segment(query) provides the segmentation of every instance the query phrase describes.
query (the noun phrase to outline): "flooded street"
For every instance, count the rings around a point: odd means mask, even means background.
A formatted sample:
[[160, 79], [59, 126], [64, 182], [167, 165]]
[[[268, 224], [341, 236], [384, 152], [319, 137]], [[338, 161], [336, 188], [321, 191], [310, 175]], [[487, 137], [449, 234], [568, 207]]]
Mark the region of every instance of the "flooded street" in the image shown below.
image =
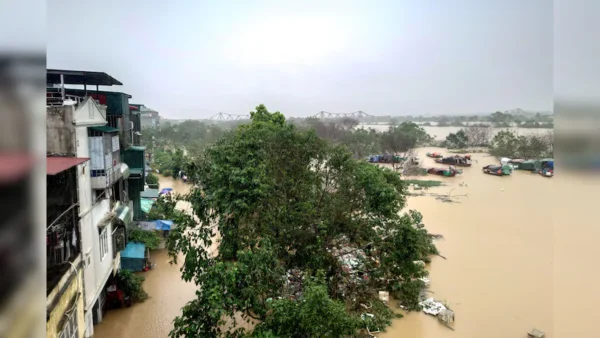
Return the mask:
[[[447, 178], [430, 175], [424, 179], [445, 181], [446, 186], [430, 188], [427, 192], [467, 196], [456, 198], [461, 203], [444, 203], [430, 196], [409, 197], [408, 207], [420, 211], [430, 232], [443, 235], [444, 239], [436, 242], [441, 254], [447, 258], [434, 257], [430, 268], [431, 289], [433, 298], [447, 301], [456, 314], [455, 331], [440, 325], [435, 318], [421, 313], [412, 313], [397, 321], [383, 333], [376, 334], [379, 338], [403, 337], [420, 338], [471, 337], [501, 338], [526, 336], [526, 332], [534, 327], [546, 331], [546, 338], [556, 337], [552, 334], [553, 294], [553, 240], [552, 205], [549, 198], [553, 193], [553, 180], [534, 174], [516, 171], [511, 176], [499, 177], [483, 174], [480, 169], [483, 165], [496, 163], [495, 159], [484, 154], [473, 154], [473, 168], [463, 168], [463, 174], [452, 178]], [[194, 298], [195, 285], [181, 281], [179, 267], [170, 265], [165, 251], [153, 251], [150, 258], [157, 264], [155, 269], [145, 273], [146, 280], [144, 286], [151, 299], [127, 309], [107, 311], [104, 322], [95, 327], [95, 337], [101, 338], [128, 337], [166, 337], [172, 326], [172, 321], [186, 302]], [[170, 187], [180, 193], [188, 192], [189, 184], [160, 177], [161, 188]], [[425, 157], [426, 151], [444, 151], [441, 149], [430, 148], [418, 150], [425, 167], [436, 166], [433, 160]]]
[[[154, 337], [158, 338], [167, 337], [172, 327], [172, 320], [181, 313], [181, 308], [189, 301], [195, 297], [196, 286], [192, 283], [187, 283], [181, 280], [180, 266], [170, 265], [166, 250], [153, 250], [149, 259], [157, 266], [151, 271], [141, 273], [146, 279], [143, 286], [150, 298], [143, 303], [135, 304], [129, 308], [107, 311], [102, 323], [94, 327], [94, 338], [111, 338]], [[169, 178], [159, 176], [160, 188], [171, 187], [178, 193], [185, 193], [189, 191], [191, 185]], [[179, 201], [178, 208], [186, 208], [185, 203]]]

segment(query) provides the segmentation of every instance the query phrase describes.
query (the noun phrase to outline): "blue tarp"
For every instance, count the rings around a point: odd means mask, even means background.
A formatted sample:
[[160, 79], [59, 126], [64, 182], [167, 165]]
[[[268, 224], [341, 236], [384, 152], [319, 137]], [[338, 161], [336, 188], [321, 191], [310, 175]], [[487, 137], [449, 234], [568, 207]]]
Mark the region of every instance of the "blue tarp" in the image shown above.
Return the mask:
[[156, 230], [160, 230], [167, 231], [171, 230], [171, 229], [173, 225], [173, 221], [169, 220], [157, 220], [156, 223]]
[[131, 242], [126, 245], [125, 249], [121, 252], [121, 258], [129, 258], [140, 259], [138, 258], [144, 259], [145, 255], [145, 245], [142, 243]]
[[138, 271], [143, 271], [145, 264], [145, 245], [141, 243], [130, 242], [122, 252], [121, 250], [121, 269], [125, 270]]
[[161, 194], [159, 195], [165, 194], [173, 190], [172, 188], [165, 188], [161, 190], [159, 194]]

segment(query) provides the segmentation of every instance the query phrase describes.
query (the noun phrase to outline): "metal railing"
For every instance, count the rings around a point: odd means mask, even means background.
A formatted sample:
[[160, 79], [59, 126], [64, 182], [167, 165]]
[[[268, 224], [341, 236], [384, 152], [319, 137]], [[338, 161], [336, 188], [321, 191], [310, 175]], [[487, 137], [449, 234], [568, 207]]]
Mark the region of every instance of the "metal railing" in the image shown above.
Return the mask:
[[[62, 106], [65, 101], [70, 100], [74, 101], [77, 105], [81, 103], [85, 100], [86, 96], [82, 97], [82, 96], [73, 95], [69, 94], [62, 94], [62, 88], [51, 88], [46, 89], [47, 95], [47, 99], [46, 97], [48, 107], [53, 107]], [[99, 104], [99, 100], [94, 101]]]

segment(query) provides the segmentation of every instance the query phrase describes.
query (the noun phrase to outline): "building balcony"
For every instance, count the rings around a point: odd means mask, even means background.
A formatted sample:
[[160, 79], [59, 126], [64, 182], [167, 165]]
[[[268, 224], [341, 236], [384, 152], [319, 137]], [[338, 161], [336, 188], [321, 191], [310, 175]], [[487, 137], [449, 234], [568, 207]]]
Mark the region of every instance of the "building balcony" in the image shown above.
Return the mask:
[[117, 163], [115, 167], [104, 170], [91, 170], [91, 185], [92, 189], [105, 189], [110, 187], [121, 179], [123, 178], [123, 170], [128, 169], [126, 164], [121, 163]]

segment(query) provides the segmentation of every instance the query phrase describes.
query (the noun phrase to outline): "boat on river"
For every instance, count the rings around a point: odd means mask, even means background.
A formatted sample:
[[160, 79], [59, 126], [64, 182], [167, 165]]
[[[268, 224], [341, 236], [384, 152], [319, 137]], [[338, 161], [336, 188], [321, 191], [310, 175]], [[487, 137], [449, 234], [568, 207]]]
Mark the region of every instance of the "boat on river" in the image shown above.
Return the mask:
[[436, 157], [435, 162], [437, 163], [456, 166], [459, 167], [469, 167], [472, 165], [471, 161], [471, 157], [470, 155], [460, 156], [456, 155], [456, 156], [445, 157], [440, 159]]
[[452, 167], [448, 167], [450, 168], [429, 168], [427, 171], [428, 174], [430, 174], [447, 177], [453, 177], [457, 175], [458, 174], [462, 174], [462, 171], [460, 171]]
[[384, 155], [374, 155], [370, 156], [368, 160], [369, 160], [370, 163], [387, 163], [385, 164], [394, 163], [400, 163], [405, 161], [408, 159], [405, 157], [398, 156], [396, 155], [386, 154]]
[[541, 175], [545, 177], [553, 177], [553, 169], [549, 168], [543, 168], [545, 169], [541, 169], [537, 172]]
[[443, 158], [443, 155], [441, 153], [433, 152], [432, 153], [428, 152], [427, 154], [426, 152], [426, 156], [432, 158]]
[[511, 174], [512, 170], [510, 166], [506, 165], [487, 165], [482, 168], [482, 171], [487, 174], [498, 176], [506, 176]]

